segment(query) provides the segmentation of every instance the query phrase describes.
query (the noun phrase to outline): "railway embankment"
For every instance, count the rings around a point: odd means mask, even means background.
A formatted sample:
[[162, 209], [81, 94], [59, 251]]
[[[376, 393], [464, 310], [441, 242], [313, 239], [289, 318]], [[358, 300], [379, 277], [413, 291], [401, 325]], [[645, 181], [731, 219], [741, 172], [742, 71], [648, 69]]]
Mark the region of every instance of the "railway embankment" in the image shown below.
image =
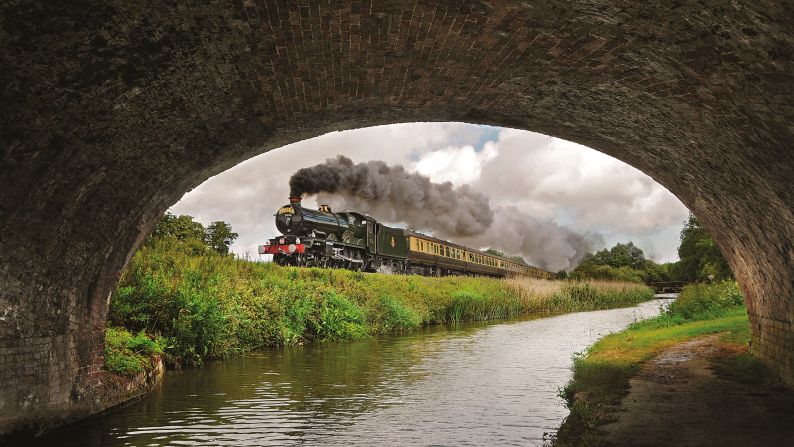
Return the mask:
[[132, 341], [131, 355], [159, 349], [171, 365], [199, 365], [204, 359], [224, 357], [273, 346], [282, 346], [314, 342], [353, 340], [389, 333], [411, 331], [430, 324], [499, 319], [530, 313], [560, 313], [630, 306], [652, 298], [652, 290], [638, 283], [598, 281], [554, 281], [519, 278], [504, 280], [480, 277], [431, 277], [373, 274], [331, 269], [281, 267], [271, 263], [259, 263], [218, 254], [180, 243], [164, 241], [146, 245], [134, 256], [111, 300], [109, 323], [111, 327], [123, 327], [140, 337], [147, 333], [153, 345]]
[[749, 322], [741, 293], [735, 281], [708, 285], [696, 284], [685, 287], [679, 297], [659, 317], [635, 323], [624, 331], [606, 336], [574, 359], [572, 381], [560, 392], [571, 411], [551, 444], [556, 446], [667, 445], [789, 445], [780, 442], [784, 436], [789, 441], [794, 440], [793, 422], [794, 396], [771, 371], [750, 353]]

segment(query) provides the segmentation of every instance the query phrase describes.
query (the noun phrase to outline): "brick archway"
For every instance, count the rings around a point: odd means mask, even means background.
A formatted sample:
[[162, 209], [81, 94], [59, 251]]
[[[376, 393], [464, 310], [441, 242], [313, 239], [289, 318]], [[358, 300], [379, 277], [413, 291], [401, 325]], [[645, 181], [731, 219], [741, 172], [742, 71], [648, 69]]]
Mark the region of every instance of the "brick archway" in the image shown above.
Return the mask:
[[632, 5], [619, 2], [520, 2], [502, 7], [499, 2], [470, 1], [456, 6], [437, 1], [285, 1], [185, 2], [166, 7], [157, 2], [74, 1], [70, 2], [22, 0], [0, 6], [0, 111], [0, 355], [0, 433], [31, 423], [51, 423], [93, 413], [108, 297], [121, 269], [161, 212], [204, 179], [258, 153], [331, 130], [410, 121], [462, 121], [513, 127], [554, 135], [603, 151], [644, 171], [677, 195], [713, 232], [741, 282], [749, 304], [755, 353], [794, 381], [794, 146], [792, 91], [794, 64], [794, 9], [774, 1], [748, 6], [712, 1], [690, 4]]

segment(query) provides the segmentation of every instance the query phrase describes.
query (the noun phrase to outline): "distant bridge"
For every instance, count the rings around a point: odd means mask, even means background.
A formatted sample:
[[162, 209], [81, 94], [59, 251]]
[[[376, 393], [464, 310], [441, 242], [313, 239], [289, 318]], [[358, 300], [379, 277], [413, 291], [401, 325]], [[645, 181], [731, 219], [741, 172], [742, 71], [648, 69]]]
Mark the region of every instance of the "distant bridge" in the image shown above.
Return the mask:
[[648, 286], [654, 289], [656, 293], [677, 293], [681, 291], [685, 283], [681, 281], [668, 281], [664, 282], [653, 282], [647, 283]]

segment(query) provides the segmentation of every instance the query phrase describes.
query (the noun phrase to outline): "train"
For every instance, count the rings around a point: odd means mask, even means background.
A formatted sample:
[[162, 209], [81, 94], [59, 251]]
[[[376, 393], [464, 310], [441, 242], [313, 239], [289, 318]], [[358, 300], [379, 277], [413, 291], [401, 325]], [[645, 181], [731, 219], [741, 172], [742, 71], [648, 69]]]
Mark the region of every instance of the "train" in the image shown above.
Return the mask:
[[556, 274], [517, 260], [491, 254], [414, 231], [386, 226], [369, 216], [356, 212], [333, 212], [328, 205], [322, 205], [316, 210], [303, 207], [301, 196], [289, 197], [289, 203], [279, 208], [275, 215], [276, 228], [283, 235], [268, 240], [257, 248], [260, 254], [271, 254], [275, 263], [285, 266], [343, 268], [357, 271], [405, 274], [416, 274], [426, 276], [447, 276], [458, 275], [499, 277], [524, 276], [553, 280]]

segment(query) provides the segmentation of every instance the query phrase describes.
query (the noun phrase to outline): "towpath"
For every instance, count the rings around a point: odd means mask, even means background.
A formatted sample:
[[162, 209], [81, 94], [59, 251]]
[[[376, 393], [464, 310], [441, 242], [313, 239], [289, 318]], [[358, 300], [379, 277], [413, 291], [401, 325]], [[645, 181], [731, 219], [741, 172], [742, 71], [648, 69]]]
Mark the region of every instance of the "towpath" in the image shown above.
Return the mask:
[[721, 376], [715, 372], [714, 363], [738, 355], [734, 347], [719, 342], [720, 334], [693, 339], [670, 348], [654, 359], [645, 364], [641, 373], [630, 381], [630, 391], [622, 400], [615, 422], [602, 426], [599, 431], [604, 445], [627, 446], [794, 446], [794, 393], [779, 386], [743, 383]]

